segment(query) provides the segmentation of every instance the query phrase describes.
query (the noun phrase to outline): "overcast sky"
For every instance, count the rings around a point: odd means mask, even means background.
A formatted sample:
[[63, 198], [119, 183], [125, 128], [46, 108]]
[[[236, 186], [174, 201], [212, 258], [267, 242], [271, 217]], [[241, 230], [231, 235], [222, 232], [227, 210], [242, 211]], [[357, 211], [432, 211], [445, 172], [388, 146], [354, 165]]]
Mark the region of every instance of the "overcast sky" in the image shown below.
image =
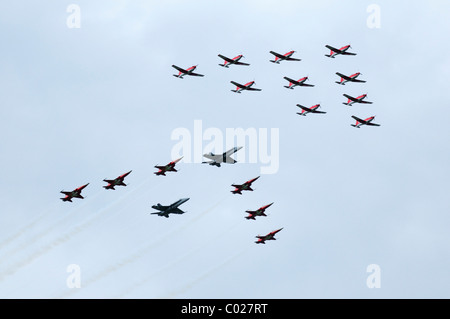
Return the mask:
[[[0, 4], [2, 50], [0, 54], [0, 168], [0, 298], [449, 298], [450, 154], [448, 83], [450, 75], [450, 45], [446, 40], [450, 10], [448, 1], [255, 1], [98, 1], [54, 2], [11, 1]], [[256, 133], [256, 145], [249, 138], [235, 157], [240, 161], [217, 168], [195, 161], [211, 145], [218, 154], [234, 143], [225, 139], [226, 131], [238, 129]], [[154, 166], [171, 162], [179, 131], [190, 133], [191, 149], [184, 149], [185, 159], [177, 164], [178, 172], [156, 177]], [[150, 215], [154, 204], [168, 205], [185, 196], [191, 199], [180, 207], [187, 213], [166, 218]], [[220, 67], [219, 53], [232, 58], [242, 53], [250, 66]], [[194, 65], [204, 77], [175, 78], [172, 63], [184, 68]], [[60, 190], [72, 190], [87, 183], [83, 200], [61, 201]], [[340, 48], [350, 43], [355, 56], [325, 57], [327, 44]], [[132, 169], [125, 186], [105, 191], [103, 179], [112, 179]], [[298, 79], [307, 75], [314, 86], [286, 90], [284, 76]], [[352, 114], [364, 118], [375, 115], [380, 127], [353, 128]], [[337, 71], [349, 75], [359, 71], [365, 83], [335, 84]], [[231, 186], [258, 176], [253, 191], [234, 196]], [[299, 62], [270, 63], [272, 50], [283, 54], [293, 49]], [[261, 91], [236, 94], [230, 81], [245, 83], [254, 80]], [[297, 115], [296, 103], [308, 106], [320, 103], [325, 114]], [[343, 93], [357, 96], [366, 93], [371, 104], [343, 105]], [[81, 288], [68, 288], [69, 264], [78, 266]], [[266, 216], [247, 221], [245, 212], [273, 202]], [[254, 237], [283, 227], [274, 240], [257, 246]], [[367, 278], [377, 274], [380, 288], [368, 288]], [[67, 10], [72, 3], [79, 9], [79, 28], [72, 28], [77, 11]], [[368, 265], [377, 265], [378, 273], [367, 272]], [[206, 131], [217, 135], [211, 141], [203, 136]], [[263, 172], [270, 164], [274, 170]]]

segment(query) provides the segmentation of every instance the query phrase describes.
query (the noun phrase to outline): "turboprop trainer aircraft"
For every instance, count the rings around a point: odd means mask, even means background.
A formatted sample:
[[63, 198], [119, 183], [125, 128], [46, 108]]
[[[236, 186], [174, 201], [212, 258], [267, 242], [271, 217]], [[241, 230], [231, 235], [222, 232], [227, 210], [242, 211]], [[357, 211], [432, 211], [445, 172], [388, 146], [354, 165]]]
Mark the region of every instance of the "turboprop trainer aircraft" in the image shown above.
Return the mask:
[[301, 59], [292, 58], [291, 56], [297, 51], [294, 51], [292, 50], [284, 54], [280, 54], [276, 52], [272, 51], [269, 52], [275, 56], [275, 58], [274, 60], [270, 60], [270, 62], [278, 64], [282, 61], [286, 60], [287, 61], [301, 61]]
[[349, 76], [347, 76], [341, 73], [337, 72], [335, 74], [341, 77], [341, 79], [340, 81], [336, 81], [334, 82], [341, 85], [345, 85], [345, 83], [350, 82], [352, 82], [365, 83], [366, 81], [355, 79], [362, 73], [358, 72]]
[[240, 93], [244, 90], [255, 91], [261, 91], [261, 89], [251, 87], [255, 84], [255, 81], [252, 81], [247, 83], [243, 85], [234, 81], [230, 81], [230, 83], [234, 84], [236, 87], [236, 89], [231, 91], [236, 93]]
[[68, 201], [72, 202], [71, 198], [78, 198], [82, 199], [84, 198], [81, 194], [81, 192], [85, 187], [89, 185], [89, 183], [79, 187], [72, 191], [61, 191], [62, 194], [67, 195], [63, 198], [60, 199], [63, 201]]
[[172, 204], [168, 206], [164, 206], [159, 203], [157, 205], [153, 205], [152, 208], [153, 208], [159, 211], [160, 212], [155, 212], [150, 214], [155, 214], [159, 216], [163, 216], [167, 218], [169, 217], [169, 214], [182, 214], [186, 213], [177, 207], [189, 200], [189, 198], [182, 198]]
[[289, 81], [289, 86], [284, 86], [285, 88], [292, 89], [296, 86], [303, 86], [310, 87], [314, 87], [314, 85], [308, 84], [305, 83], [306, 80], [308, 80], [308, 77], [304, 77], [300, 79], [297, 81], [287, 77], [284, 77], [285, 80]]
[[352, 118], [356, 120], [356, 124], [351, 124], [351, 126], [358, 128], [359, 128], [363, 125], [374, 126], [380, 126], [380, 124], [372, 123], [373, 119], [374, 121], [375, 116], [372, 116], [363, 120], [355, 116], [352, 116]]
[[325, 45], [326, 48], [330, 49], [330, 54], [326, 54], [324, 55], [331, 58], [335, 58], [336, 55], [356, 55], [356, 53], [347, 52], [348, 49], [352, 47], [349, 45], [344, 46], [339, 49], [333, 47], [329, 45]]
[[227, 151], [222, 154], [215, 154], [211, 152], [208, 154], [204, 154], [203, 156], [211, 160], [212, 161], [207, 161], [201, 162], [204, 164], [208, 164], [214, 166], [221, 167], [222, 162], [223, 163], [235, 164], [237, 161], [230, 157], [233, 154], [239, 150], [242, 149], [242, 146], [239, 147], [235, 147]]
[[312, 106], [309, 108], [305, 106], [303, 106], [299, 104], [297, 104], [298, 107], [302, 109], [301, 113], [297, 112], [297, 114], [304, 116], [309, 113], [318, 113], [323, 114], [327, 113], [323, 111], [319, 111], [318, 109], [320, 106], [320, 104], [315, 104], [317, 105]]
[[239, 55], [235, 57], [232, 59], [227, 57], [220, 54], [217, 55], [224, 60], [224, 62], [223, 64], [219, 64], [220, 66], [228, 68], [229, 66], [233, 64], [238, 65], [243, 65], [247, 66], [251, 64], [240, 62], [239, 61], [244, 57], [243, 55]]
[[374, 102], [364, 101], [364, 100], [367, 96], [367, 94], [364, 94], [357, 97], [356, 98], [346, 94], [342, 94], [349, 100], [347, 102], [343, 102], [343, 104], [351, 106], [352, 105], [355, 103], [371, 104]]
[[174, 65], [171, 66], [179, 71], [179, 73], [177, 74], [173, 74], [173, 76], [180, 78], [184, 78], [182, 77], [186, 75], [193, 76], [198, 76], [203, 77], [204, 75], [192, 72], [197, 68], [197, 64], [196, 66], [192, 66], [187, 69], [184, 69]]

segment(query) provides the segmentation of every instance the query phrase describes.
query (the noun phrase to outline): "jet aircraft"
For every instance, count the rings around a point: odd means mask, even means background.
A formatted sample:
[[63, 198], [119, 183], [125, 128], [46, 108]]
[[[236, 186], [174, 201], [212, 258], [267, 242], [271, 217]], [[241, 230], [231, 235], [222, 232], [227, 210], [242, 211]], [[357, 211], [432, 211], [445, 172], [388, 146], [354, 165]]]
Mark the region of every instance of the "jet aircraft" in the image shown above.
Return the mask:
[[284, 228], [280, 228], [280, 229], [273, 231], [266, 235], [263, 236], [259, 235], [255, 237], [259, 239], [254, 243], [261, 244], [265, 244], [265, 241], [268, 240], [276, 240], [275, 235], [277, 233], [283, 229]]
[[84, 198], [81, 194], [81, 192], [85, 187], [89, 185], [89, 183], [86, 184], [77, 188], [72, 191], [61, 191], [62, 194], [67, 195], [63, 198], [60, 199], [63, 201], [68, 201], [72, 202], [71, 198], [78, 198], [82, 199]]
[[174, 168], [176, 164], [177, 163], [184, 157], [181, 157], [171, 162], [164, 166], [158, 166], [160, 165], [153, 166], [158, 169], [160, 170], [156, 172], [153, 174], [166, 176], [165, 173], [168, 172], [176, 172], [178, 171]]
[[120, 176], [115, 179], [111, 180], [106, 179], [102, 180], [108, 183], [108, 185], [106, 186], [102, 186], [106, 189], [110, 189], [115, 190], [114, 186], [127, 186], [123, 181], [125, 177], [129, 175], [131, 173], [131, 169], [130, 171]]
[[245, 211], [250, 214], [244, 218], [249, 219], [251, 219], [255, 220], [255, 217], [258, 216], [268, 216], [265, 214], [265, 210], [273, 204], [273, 201], [272, 203], [261, 207], [255, 211], [247, 210]]
[[172, 204], [168, 206], [164, 206], [159, 203], [157, 205], [153, 205], [152, 208], [158, 210], [159, 212], [150, 213], [160, 216], [163, 216], [167, 218], [169, 217], [169, 214], [182, 214], [186, 213], [177, 207], [189, 200], [189, 198], [182, 198]]
[[242, 146], [238, 146], [240, 147], [235, 147], [227, 151], [222, 154], [215, 154], [211, 152], [208, 154], [204, 154], [203, 156], [211, 160], [212, 161], [207, 161], [201, 162], [204, 164], [208, 164], [214, 166], [221, 167], [222, 162], [223, 163], [235, 164], [237, 161], [230, 157], [233, 154], [239, 150], [242, 149]]
[[235, 187], [235, 189], [231, 191], [234, 194], [238, 194], [242, 195], [242, 193], [241, 192], [245, 190], [248, 191], [253, 191], [253, 189], [251, 187], [252, 183], [257, 180], [260, 176], [257, 177], [252, 179], [242, 184], [232, 184], [231, 186]]

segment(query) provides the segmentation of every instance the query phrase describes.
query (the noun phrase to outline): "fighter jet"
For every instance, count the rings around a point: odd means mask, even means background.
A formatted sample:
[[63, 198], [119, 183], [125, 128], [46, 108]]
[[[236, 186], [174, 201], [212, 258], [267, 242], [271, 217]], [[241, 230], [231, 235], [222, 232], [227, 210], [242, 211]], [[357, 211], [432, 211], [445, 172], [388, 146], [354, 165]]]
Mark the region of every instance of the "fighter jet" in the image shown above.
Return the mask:
[[172, 204], [168, 206], [164, 206], [159, 203], [157, 205], [153, 205], [152, 208], [158, 210], [159, 212], [150, 213], [160, 216], [163, 216], [167, 218], [169, 217], [169, 214], [182, 214], [186, 213], [177, 207], [189, 200], [189, 198], [182, 198]]
[[265, 210], [273, 204], [273, 201], [272, 203], [261, 207], [255, 211], [246, 210], [247, 214], [248, 213], [250, 214], [244, 218], [248, 219], [251, 219], [256, 220], [255, 217], [258, 216], [268, 216], [265, 214]]
[[263, 236], [259, 235], [255, 237], [259, 239], [254, 243], [261, 244], [265, 244], [265, 241], [268, 240], [275, 240], [277, 239], [273, 236], [284, 228], [280, 228], [280, 229], [273, 231], [266, 235]]
[[178, 171], [174, 168], [176, 163], [180, 161], [183, 157], [181, 157], [171, 162], [164, 166], [161, 166], [157, 165], [153, 167], [160, 169], [159, 170], [158, 172], [153, 172], [155, 173], [153, 174], [166, 176], [165, 173], [168, 172], [176, 172]]
[[230, 191], [234, 194], [242, 194], [241, 192], [245, 190], [249, 191], [253, 191], [252, 187], [251, 189], [251, 184], [259, 178], [261, 176], [259, 176], [257, 177], [245, 182], [245, 183], [238, 185], [240, 184], [232, 184], [231, 186], [235, 187], [236, 188], [232, 191]]
[[84, 198], [81, 194], [81, 192], [85, 187], [89, 185], [89, 183], [79, 187], [72, 191], [61, 191], [60, 193], [67, 195], [63, 198], [59, 198], [63, 201], [68, 201], [72, 202], [71, 198], [78, 198], [82, 199]]
[[205, 164], [208, 164], [214, 166], [221, 167], [221, 163], [226, 163], [233, 164], [237, 162], [237, 161], [230, 157], [232, 154], [236, 152], [242, 148], [242, 146], [238, 147], [235, 147], [229, 150], [222, 154], [217, 154], [217, 155], [211, 152], [208, 154], [204, 154], [203, 156], [209, 159], [211, 159], [211, 161], [205, 161], [201, 163]]
[[106, 186], [102, 186], [106, 189], [110, 189], [115, 190], [114, 186], [127, 186], [123, 181], [125, 177], [131, 173], [131, 169], [130, 171], [120, 176], [115, 179], [111, 180], [106, 179], [102, 180], [108, 183], [108, 185]]

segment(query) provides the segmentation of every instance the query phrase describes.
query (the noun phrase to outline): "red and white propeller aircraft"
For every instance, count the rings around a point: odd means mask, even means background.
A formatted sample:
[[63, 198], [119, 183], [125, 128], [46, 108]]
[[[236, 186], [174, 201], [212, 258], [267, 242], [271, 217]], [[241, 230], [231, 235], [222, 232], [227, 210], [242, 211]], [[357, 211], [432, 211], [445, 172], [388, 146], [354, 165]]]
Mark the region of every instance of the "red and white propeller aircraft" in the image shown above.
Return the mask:
[[357, 103], [367, 104], [371, 104], [374, 102], [364, 101], [364, 100], [367, 96], [367, 94], [364, 94], [357, 97], [356, 98], [346, 94], [342, 94], [349, 100], [347, 102], [343, 102], [343, 104], [351, 106], [352, 104]]
[[252, 187], [251, 189], [251, 184], [259, 178], [261, 176], [259, 176], [257, 177], [245, 182], [245, 183], [238, 185], [240, 184], [232, 184], [231, 186], [235, 187], [236, 188], [232, 191], [230, 191], [234, 194], [242, 194], [241, 192], [245, 190], [248, 191], [253, 191]]
[[166, 176], [165, 173], [168, 172], [176, 172], [178, 171], [174, 168], [176, 164], [177, 163], [184, 157], [181, 157], [171, 162], [164, 166], [158, 166], [160, 165], [153, 166], [158, 169], [160, 170], [156, 172], [153, 174]]
[[280, 54], [276, 52], [272, 51], [269, 52], [275, 56], [275, 59], [269, 61], [278, 64], [282, 61], [286, 60], [287, 61], [301, 61], [301, 59], [294, 58], [290, 57], [297, 51], [293, 51], [293, 50], [284, 54]]
[[309, 113], [313, 113], [326, 114], [326, 112], [322, 111], [318, 111], [318, 109], [320, 106], [320, 104], [315, 104], [317, 105], [312, 106], [309, 108], [305, 106], [303, 106], [299, 104], [297, 104], [298, 107], [302, 109], [301, 113], [297, 112], [297, 114], [304, 116], [305, 116]]
[[255, 81], [252, 81], [247, 83], [243, 85], [238, 83], [234, 81], [230, 81], [230, 83], [234, 84], [236, 87], [236, 89], [231, 91], [236, 93], [240, 93], [244, 90], [255, 91], [261, 91], [261, 89], [251, 87], [255, 84]]
[[125, 177], [131, 173], [131, 169], [130, 171], [120, 176], [115, 179], [111, 180], [106, 179], [102, 180], [108, 183], [108, 185], [106, 186], [102, 186], [106, 189], [110, 189], [115, 190], [114, 186], [127, 186], [123, 181]]
[[297, 81], [287, 77], [284, 77], [285, 80], [289, 81], [289, 86], [284, 86], [285, 88], [292, 89], [296, 86], [303, 86], [310, 87], [314, 87], [314, 85], [308, 84], [305, 83], [305, 81], [309, 79], [308, 78], [307, 76], [302, 78]]
[[372, 123], [373, 119], [374, 121], [375, 116], [372, 116], [363, 120], [355, 116], [352, 116], [352, 118], [356, 120], [356, 124], [351, 124], [351, 126], [358, 128], [359, 128], [363, 125], [374, 126], [380, 126], [380, 124]]
[[345, 83], [350, 82], [365, 83], [366, 81], [355, 79], [362, 73], [358, 72], [349, 76], [347, 76], [338, 72], [335, 73], [342, 78], [341, 79], [340, 81], [336, 81], [334, 82], [341, 85], [345, 85]]
[[344, 46], [339, 49], [333, 47], [329, 45], [325, 45], [326, 48], [330, 49], [330, 54], [326, 54], [324, 55], [331, 58], [335, 58], [336, 55], [356, 55], [356, 53], [347, 52], [348, 49], [352, 47], [349, 45]]
[[75, 189], [72, 191], [61, 191], [62, 194], [67, 195], [63, 198], [60, 199], [63, 201], [68, 201], [72, 202], [71, 198], [78, 198], [82, 199], [84, 198], [81, 194], [81, 192], [85, 187], [89, 185], [89, 183]]
[[268, 216], [265, 214], [265, 210], [273, 204], [273, 201], [272, 203], [261, 207], [255, 211], [247, 210], [245, 211], [250, 214], [244, 218], [249, 219], [257, 220], [254, 218], [257, 216]]
[[268, 240], [276, 240], [275, 235], [277, 233], [283, 229], [284, 228], [280, 228], [280, 229], [273, 231], [266, 235], [263, 236], [259, 235], [255, 237], [259, 239], [254, 243], [261, 244], [265, 244], [265, 241]]
[[233, 64], [238, 65], [243, 65], [247, 66], [251, 64], [240, 62], [239, 61], [244, 57], [243, 55], [239, 55], [235, 57], [232, 59], [229, 58], [220, 54], [217, 55], [224, 60], [224, 62], [223, 64], [219, 64], [220, 66], [228, 68], [229, 66]]
[[179, 71], [179, 73], [177, 74], [173, 74], [173, 76], [180, 78], [184, 78], [182, 77], [186, 75], [193, 76], [198, 76], [203, 77], [204, 75], [192, 72], [197, 68], [197, 64], [196, 66], [192, 66], [187, 69], [184, 69], [175, 65], [173, 65], [171, 66]]

